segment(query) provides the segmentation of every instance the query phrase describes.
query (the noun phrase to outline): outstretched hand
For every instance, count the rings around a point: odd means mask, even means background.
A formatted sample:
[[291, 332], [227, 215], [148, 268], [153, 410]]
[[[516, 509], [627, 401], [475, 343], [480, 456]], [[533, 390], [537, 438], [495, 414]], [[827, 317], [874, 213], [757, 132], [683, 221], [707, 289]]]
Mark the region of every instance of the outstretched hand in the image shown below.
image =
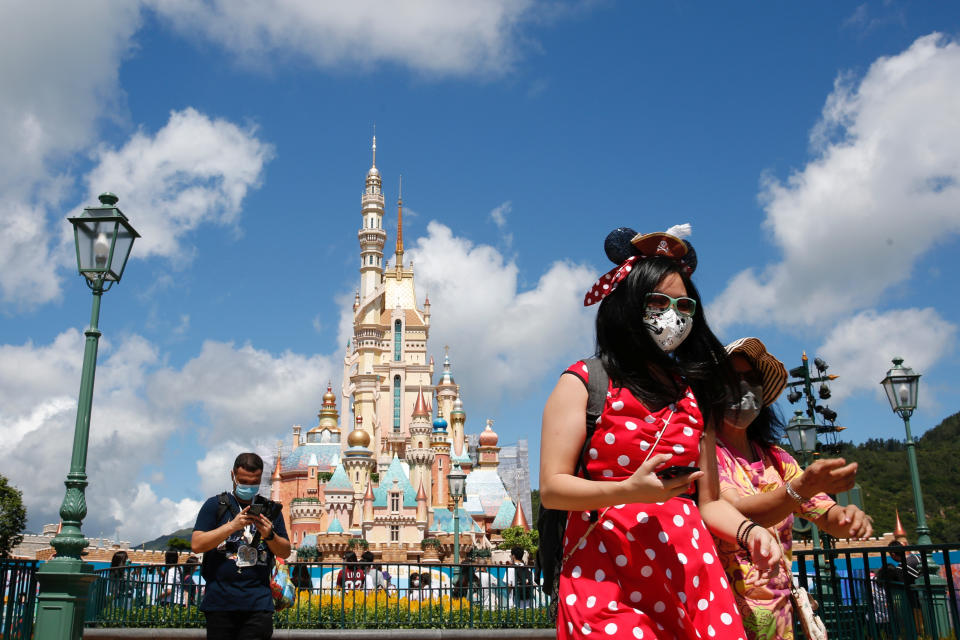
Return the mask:
[[698, 471], [670, 479], [661, 479], [656, 474], [656, 470], [666, 464], [672, 458], [672, 454], [658, 454], [652, 456], [636, 469], [632, 476], [621, 482], [629, 497], [629, 502], [648, 503], [664, 502], [686, 492], [690, 484], [704, 475], [702, 471]]
[[843, 458], [817, 460], [808, 466], [800, 477], [792, 481], [797, 492], [806, 499], [821, 493], [834, 494], [849, 490], [854, 486], [858, 466], [856, 462], [848, 464]]

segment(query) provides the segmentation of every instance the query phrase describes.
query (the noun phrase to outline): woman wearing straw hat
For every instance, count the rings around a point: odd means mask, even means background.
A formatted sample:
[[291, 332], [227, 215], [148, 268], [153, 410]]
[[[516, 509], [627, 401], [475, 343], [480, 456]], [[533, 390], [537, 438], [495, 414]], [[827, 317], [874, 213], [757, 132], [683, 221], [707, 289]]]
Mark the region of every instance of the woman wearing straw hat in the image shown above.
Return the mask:
[[[776, 444], [783, 435], [783, 422], [772, 405], [786, 385], [787, 373], [783, 364], [769, 353], [759, 338], [740, 338], [725, 348], [740, 379], [740, 396], [727, 407], [717, 440], [717, 454], [721, 496], [748, 517], [777, 534], [785, 552], [785, 559], [790, 563], [794, 514], [800, 515], [831, 535], [841, 538], [865, 538], [872, 534], [871, 519], [855, 505], [841, 507], [827, 495], [851, 489], [858, 469], [856, 463], [847, 464], [843, 459], [820, 459], [802, 470], [794, 458]], [[760, 587], [752, 579], [757, 570], [748, 555], [735, 545], [717, 539], [720, 559], [730, 579], [747, 634], [751, 640], [793, 639], [792, 606], [790, 599], [789, 574], [782, 572]]]

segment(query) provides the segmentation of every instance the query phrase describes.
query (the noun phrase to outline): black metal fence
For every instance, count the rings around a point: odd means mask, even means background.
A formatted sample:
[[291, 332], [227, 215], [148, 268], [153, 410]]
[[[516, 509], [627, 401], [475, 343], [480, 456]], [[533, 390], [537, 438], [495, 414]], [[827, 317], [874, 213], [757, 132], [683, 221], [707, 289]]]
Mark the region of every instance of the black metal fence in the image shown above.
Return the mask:
[[818, 613], [825, 623], [830, 638], [858, 640], [868, 638], [878, 640], [922, 638], [926, 639], [957, 638], [960, 625], [960, 543], [944, 545], [918, 545], [898, 548], [904, 552], [897, 555], [892, 547], [800, 551], [795, 554], [798, 570], [798, 581], [821, 603]]
[[[294, 606], [275, 614], [275, 627], [280, 628], [546, 628], [553, 626], [547, 614], [547, 597], [533, 581], [532, 568], [512, 565], [460, 565], [401, 563], [356, 564], [305, 562], [286, 564], [294, 590]], [[205, 586], [200, 571], [185, 573], [182, 565], [171, 568], [162, 565], [132, 566], [101, 570], [91, 590], [86, 619], [88, 625], [119, 627], [203, 627], [204, 618], [198, 607]]]
[[36, 579], [37, 561], [28, 560], [0, 559], [0, 596], [3, 600], [0, 604], [0, 637], [4, 640], [26, 640], [31, 638], [35, 616], [37, 585]]

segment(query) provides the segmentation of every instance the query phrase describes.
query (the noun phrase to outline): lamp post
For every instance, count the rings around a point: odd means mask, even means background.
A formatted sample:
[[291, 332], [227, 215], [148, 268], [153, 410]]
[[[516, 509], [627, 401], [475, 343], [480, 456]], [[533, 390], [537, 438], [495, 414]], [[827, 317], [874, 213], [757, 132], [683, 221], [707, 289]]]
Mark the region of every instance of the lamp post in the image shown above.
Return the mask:
[[[792, 448], [801, 455], [803, 469], [809, 464], [809, 458], [817, 450], [817, 442], [818, 426], [812, 418], [805, 416], [803, 411], [798, 410], [788, 423], [785, 430]], [[811, 535], [814, 549], [821, 548], [818, 528], [810, 522]]]
[[454, 565], [460, 565], [460, 543], [459, 510], [458, 505], [464, 494], [466, 476], [462, 471], [458, 463], [456, 464], [450, 474], [447, 475], [450, 497], [452, 498], [454, 506], [453, 516], [454, 520]]
[[914, 442], [911, 432], [909, 419], [916, 408], [920, 374], [915, 373], [910, 367], [903, 367], [903, 358], [895, 357], [892, 361], [894, 365], [881, 382], [886, 393], [892, 410], [901, 417], [905, 425], [907, 453], [917, 519], [917, 543], [927, 545], [932, 543], [926, 522]]
[[121, 279], [133, 242], [139, 235], [116, 205], [118, 198], [112, 193], [99, 195], [100, 206], [87, 207], [80, 216], [69, 218], [74, 227], [78, 269], [93, 293], [90, 325], [85, 332], [86, 338], [71, 463], [65, 483], [66, 491], [60, 510], [62, 528], [51, 543], [57, 555], [38, 570], [39, 587], [36, 637], [40, 640], [70, 639], [78, 640], [82, 634], [85, 606], [90, 583], [95, 579], [92, 564], [82, 562], [82, 551], [88, 544], [81, 531], [81, 523], [87, 512], [84, 490], [87, 485], [86, 462], [98, 343], [101, 333], [98, 328], [101, 295]]

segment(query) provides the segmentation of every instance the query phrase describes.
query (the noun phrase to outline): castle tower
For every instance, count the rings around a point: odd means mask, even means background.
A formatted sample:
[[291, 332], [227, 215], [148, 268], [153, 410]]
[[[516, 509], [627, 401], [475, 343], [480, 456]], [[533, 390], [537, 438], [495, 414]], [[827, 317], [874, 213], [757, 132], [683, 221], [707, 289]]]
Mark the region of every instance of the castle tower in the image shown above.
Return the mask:
[[463, 407], [463, 403], [459, 391], [459, 386], [457, 386], [457, 393], [450, 414], [450, 420], [452, 447], [451, 456], [451, 461], [461, 464], [461, 468], [466, 463], [472, 467], [472, 463], [469, 459], [465, 437], [465, 425], [466, 415]]
[[280, 490], [282, 463], [282, 441], [277, 441], [277, 449], [276, 460], [271, 478], [270, 500], [280, 501]]
[[445, 507], [449, 499], [446, 474], [451, 471], [450, 458], [450, 445], [448, 440], [447, 423], [443, 416], [442, 408], [438, 408], [438, 415], [433, 424], [433, 431], [431, 435], [431, 447], [434, 452], [434, 459], [431, 469], [432, 480], [431, 507]]
[[416, 497], [416, 525], [420, 532], [421, 540], [428, 528], [428, 497], [421, 482]]
[[383, 250], [386, 239], [386, 233], [383, 228], [384, 199], [380, 174], [376, 166], [376, 139], [374, 135], [372, 148], [373, 158], [372, 165], [367, 174], [361, 208], [362, 222], [358, 235], [361, 253], [361, 282], [359, 296], [361, 303], [375, 293], [380, 283], [383, 266]]
[[417, 398], [418, 389], [422, 387], [428, 401], [432, 403], [432, 364], [428, 363], [426, 351], [429, 327], [427, 311], [418, 308], [414, 282], [413, 264], [404, 265], [402, 194], [398, 194], [398, 219], [395, 262], [392, 267], [384, 262], [383, 251], [387, 236], [383, 228], [384, 198], [380, 173], [375, 164], [376, 145], [374, 139], [374, 162], [367, 174], [362, 203], [362, 223], [360, 231], [361, 283], [354, 301], [353, 337], [344, 355], [343, 389], [344, 405], [350, 402], [356, 415], [363, 418], [363, 429], [371, 436], [370, 447], [382, 472], [388, 468], [394, 455], [405, 459], [412, 410]]
[[499, 458], [498, 435], [492, 429], [493, 420], [488, 419], [485, 430], [479, 435], [478, 458], [478, 467], [481, 469], [491, 469], [496, 470], [499, 464]]
[[431, 447], [431, 435], [432, 431], [429, 419], [429, 410], [421, 389], [418, 394], [417, 401], [412, 416], [412, 421], [409, 428], [410, 434], [406, 457], [410, 470], [410, 484], [425, 491], [425, 495], [431, 495], [431, 468], [436, 454]]
[[374, 522], [374, 496], [372, 483], [368, 483], [366, 492], [363, 501], [363, 536], [366, 540], [368, 533], [373, 526]]
[[371, 475], [377, 464], [370, 449], [370, 435], [362, 427], [362, 416], [357, 416], [355, 429], [349, 434], [347, 442], [348, 447], [343, 453], [342, 463], [348, 479], [351, 483], [353, 488], [353, 506], [351, 516], [351, 527], [356, 530], [360, 530], [363, 522], [364, 497], [371, 484]]
[[443, 415], [452, 416], [453, 405], [458, 393], [457, 386], [452, 375], [449, 354], [449, 346], [444, 346], [444, 356], [443, 369], [440, 375], [440, 379], [436, 386], [437, 403], [439, 408]]
[[331, 441], [339, 442], [340, 438], [340, 427], [338, 426], [339, 416], [336, 406], [336, 396], [332, 390], [332, 383], [328, 382], [328, 387], [322, 398], [322, 403], [321, 408], [318, 414], [318, 425], [314, 430], [326, 430], [330, 432], [331, 437]]

